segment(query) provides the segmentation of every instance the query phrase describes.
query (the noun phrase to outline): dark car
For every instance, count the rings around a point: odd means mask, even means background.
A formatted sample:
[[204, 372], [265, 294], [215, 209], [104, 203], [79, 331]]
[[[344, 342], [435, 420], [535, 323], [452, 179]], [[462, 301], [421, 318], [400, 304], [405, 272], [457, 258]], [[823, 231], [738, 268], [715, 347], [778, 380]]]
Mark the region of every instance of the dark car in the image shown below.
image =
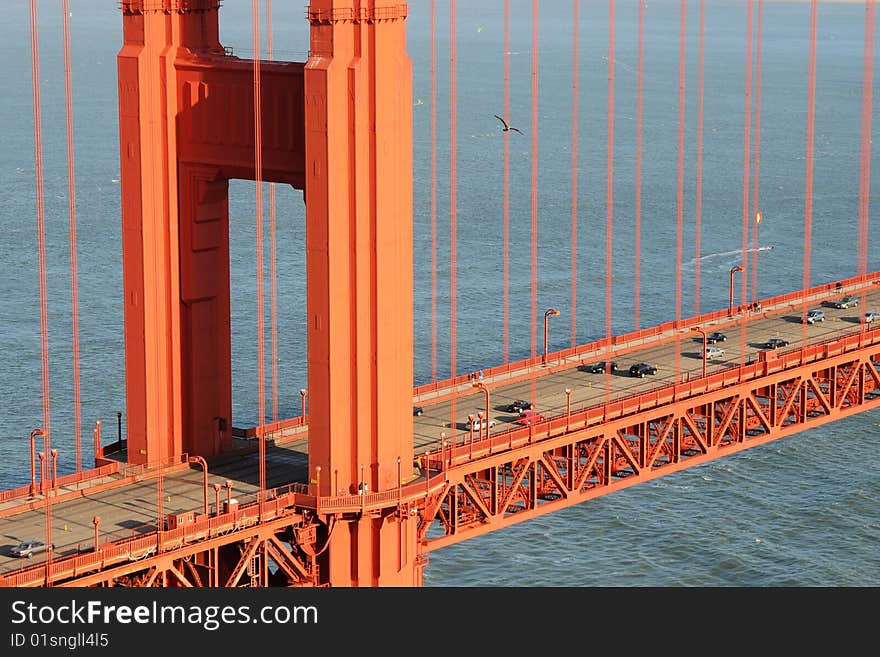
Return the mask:
[[837, 301], [833, 304], [835, 308], [840, 309], [847, 309], [851, 307], [857, 307], [859, 304], [859, 300], [856, 296], [848, 295]]
[[647, 363], [635, 363], [628, 369], [631, 376], [642, 378], [647, 374], [653, 375], [657, 373], [657, 368]]
[[[40, 540], [31, 540], [27, 541], [24, 541], [11, 548], [10, 553], [14, 556], [22, 558], [30, 558], [47, 550], [47, 542]], [[52, 544], [52, 548], [54, 551], [54, 544]]]
[[789, 345], [789, 342], [783, 339], [776, 337], [771, 338], [764, 343], [763, 347], [766, 349], [775, 349], [787, 346]]
[[419, 416], [423, 415], [424, 410], [423, 407], [419, 406], [414, 406], [413, 409], [413, 416]]
[[511, 413], [520, 413], [525, 410], [531, 409], [532, 405], [530, 401], [524, 400], [516, 400], [502, 409], [505, 411]]
[[[583, 366], [583, 371], [591, 373], [602, 373], [606, 372], [606, 365], [607, 361], [602, 361], [592, 364]], [[610, 361], [610, 371], [614, 373], [617, 369], [617, 363], [614, 361]]]
[[720, 342], [726, 342], [726, 335], [718, 331], [707, 334], [706, 341], [709, 344], [714, 344]]

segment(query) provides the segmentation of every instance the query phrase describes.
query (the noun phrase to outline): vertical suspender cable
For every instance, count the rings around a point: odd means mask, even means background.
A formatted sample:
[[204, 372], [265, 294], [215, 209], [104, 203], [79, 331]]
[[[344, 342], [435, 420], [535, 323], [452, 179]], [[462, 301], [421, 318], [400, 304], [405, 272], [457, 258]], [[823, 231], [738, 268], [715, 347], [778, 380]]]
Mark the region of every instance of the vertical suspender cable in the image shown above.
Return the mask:
[[[806, 144], [805, 191], [804, 242], [803, 301], [802, 313], [805, 320], [807, 309], [807, 291], [810, 286], [810, 267], [812, 232], [813, 188], [814, 144], [816, 71], [817, 0], [811, 0], [810, 29], [810, 42]], [[802, 347], [805, 343], [807, 336], [807, 323], [802, 321]]]
[[640, 326], [640, 284], [641, 234], [642, 156], [643, 107], [644, 55], [644, 9], [646, 0], [638, 0], [638, 63], [637, 88], [636, 152], [635, 193], [635, 230], [634, 253], [634, 298], [633, 313], [634, 329], [638, 330]]
[[[675, 322], [679, 322], [681, 318], [682, 297], [681, 280], [681, 266], [683, 246], [683, 195], [684, 173], [684, 123], [685, 119], [686, 43], [686, 32], [687, 0], [680, 0], [680, 7], [679, 80], [678, 98], [679, 106], [678, 116], [677, 165], [676, 223], [675, 296]], [[680, 364], [680, 348], [675, 347], [674, 372], [678, 378]]]
[[81, 406], [78, 307], [77, 241], [74, 154], [71, 69], [70, 56], [70, 21], [69, 0], [62, 0], [66, 112], [67, 156], [68, 164], [69, 230], [70, 268], [72, 347], [72, 366], [74, 405], [75, 463], [76, 472], [81, 472]]
[[[610, 349], [612, 330], [612, 257], [613, 237], [612, 233], [613, 221], [613, 173], [614, 151], [614, 88], [615, 4], [614, 0], [609, 0], [608, 55], [607, 123], [607, 154], [606, 177], [606, 244], [605, 248], [606, 262], [606, 282], [605, 315], [606, 343]], [[610, 394], [610, 367], [606, 367], [605, 378], [605, 401], [608, 401]]]
[[759, 247], [758, 234], [761, 220], [759, 200], [760, 171], [761, 123], [762, 49], [763, 15], [763, 0], [758, 0], [757, 9], [757, 42], [755, 68], [755, 121], [753, 159], [753, 195], [752, 210], [750, 218], [753, 227], [752, 232], [753, 238], [751, 263], [751, 299], [753, 303], [757, 301], [758, 251]]
[[[532, 0], [532, 41], [531, 64], [531, 83], [532, 105], [531, 128], [531, 276], [531, 356], [533, 361], [536, 355], [537, 333], [537, 258], [538, 236], [537, 201], [538, 183], [538, 12], [538, 0]], [[536, 378], [532, 376], [531, 397], [533, 404], [536, 399]]]
[[255, 145], [256, 242], [256, 286], [257, 308], [257, 347], [258, 369], [258, 425], [260, 502], [262, 503], [266, 485], [265, 443], [262, 428], [265, 421], [264, 362], [263, 270], [262, 201], [262, 125], [260, 61], [259, 0], [253, 0], [252, 6], [253, 40], [254, 135]]
[[[508, 363], [509, 353], [509, 276], [510, 272], [509, 259], [509, 164], [510, 160], [509, 141], [510, 131], [504, 131], [503, 179], [503, 343], [502, 362]], [[503, 109], [505, 119], [509, 120], [510, 104], [510, 0], [505, 0], [504, 7], [504, 105]]]
[[866, 0], [863, 73], [861, 132], [860, 183], [859, 190], [858, 272], [862, 277], [867, 274], [867, 261], [870, 191], [870, 167], [872, 119], [873, 72], [875, 17], [875, 0]]
[[694, 315], [700, 315], [701, 232], [702, 228], [703, 164], [703, 134], [704, 112], [704, 70], [705, 48], [705, 0], [700, 0], [699, 15], [698, 78], [697, 137], [696, 156], [695, 215], [695, 274], [694, 297]]
[[436, 0], [431, 0], [430, 17], [430, 64], [431, 86], [430, 90], [431, 98], [430, 122], [431, 158], [431, 265], [431, 342], [432, 346], [431, 363], [432, 381], [437, 381], [437, 223], [437, 151], [436, 108], [437, 96], [436, 63], [437, 42], [436, 37]]
[[[456, 89], [457, 85], [456, 60], [456, 0], [450, 0], [450, 72], [449, 91], [450, 113], [450, 376], [453, 381], [456, 375], [457, 360], [456, 355], [457, 348], [456, 337], [456, 288], [457, 284], [456, 269], [456, 212], [457, 198], [456, 175], [456, 151], [457, 147], [456, 132]], [[456, 427], [456, 399], [454, 394], [450, 402], [450, 427]], [[487, 407], [486, 414], [490, 413]]]
[[[748, 238], [750, 222], [749, 218], [750, 180], [751, 158], [750, 154], [751, 136], [751, 109], [752, 75], [753, 21], [753, 0], [748, 0], [747, 5], [745, 85], [744, 94], [745, 98], [743, 152], [742, 228], [742, 252], [740, 269], [742, 304], [747, 297]], [[745, 360], [746, 348], [746, 339], [745, 314], [741, 318], [742, 328], [740, 335], [740, 346], [741, 360]], [[733, 285], [733, 277], [730, 284]]]
[[[35, 171], [39, 274], [42, 371], [42, 404], [45, 453], [45, 463], [49, 463], [51, 456], [51, 442], [49, 376], [48, 312], [47, 305], [46, 271], [45, 217], [43, 182], [40, 85], [37, 11], [36, 0], [30, 0], [30, 23], [34, 136]], [[45, 528], [47, 545], [51, 545], [52, 529], [51, 525], [50, 490], [44, 489], [45, 509]], [[52, 549], [47, 551], [46, 566], [46, 587], [51, 585], [49, 574], [52, 554]]]
[[572, 150], [571, 173], [572, 181], [571, 204], [571, 258], [570, 347], [574, 349], [576, 345], [577, 327], [577, 262], [578, 206], [577, 198], [578, 188], [578, 80], [579, 36], [579, 0], [574, 0], [573, 5], [572, 106]]
[[[276, 191], [274, 183], [269, 183], [269, 192], [270, 236], [270, 272], [271, 326], [272, 392], [272, 414], [273, 422], [278, 422], [278, 344], [277, 321], [277, 272], [276, 249]], [[271, 61], [273, 57], [272, 12], [272, 0], [266, 0], [267, 40], [267, 60]]]

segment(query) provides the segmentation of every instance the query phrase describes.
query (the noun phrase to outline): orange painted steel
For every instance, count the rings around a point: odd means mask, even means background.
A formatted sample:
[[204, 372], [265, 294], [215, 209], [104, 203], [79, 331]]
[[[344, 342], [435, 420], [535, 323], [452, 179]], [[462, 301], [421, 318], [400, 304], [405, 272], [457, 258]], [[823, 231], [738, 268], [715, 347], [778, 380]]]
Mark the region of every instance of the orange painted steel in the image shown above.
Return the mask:
[[[412, 462], [412, 260], [411, 68], [405, 45], [406, 4], [346, 0], [318, 0], [309, 6], [310, 56], [308, 63], [259, 62], [262, 114], [254, 116], [253, 63], [228, 56], [219, 41], [219, 0], [123, 1], [124, 46], [118, 55], [129, 460], [141, 464], [189, 452], [209, 458], [231, 448], [231, 433], [218, 430], [218, 422], [232, 426], [228, 179], [255, 179], [254, 119], [263, 124], [259, 178], [268, 182], [284, 182], [305, 190], [310, 438], [310, 472], [321, 466], [344, 491], [354, 488], [364, 467], [369, 489], [383, 489], [396, 483], [397, 470], [379, 465], [401, 459], [409, 476]], [[373, 523], [355, 523], [348, 532], [337, 531], [324, 558], [333, 583], [411, 584], [383, 553], [395, 551], [396, 539]]]
[[[536, 424], [488, 434], [456, 433], [421, 457], [414, 472], [412, 402], [421, 394], [446, 399], [474, 386], [467, 375], [412, 388], [412, 170], [411, 71], [405, 43], [406, 3], [316, 0], [308, 7], [312, 53], [307, 63], [260, 62], [262, 122], [262, 180], [289, 184], [306, 192], [309, 414], [256, 428], [257, 441], [297, 429], [309, 439], [307, 480], [232, 498], [228, 481], [226, 508], [208, 509], [208, 459], [232, 451], [227, 180], [255, 177], [253, 63], [228, 55], [219, 42], [219, 0], [122, 0], [124, 45], [118, 56], [123, 228], [129, 464], [108, 464], [96, 424], [96, 470], [76, 474], [78, 482], [106, 473], [122, 476], [113, 486], [146, 476], [157, 477], [158, 512], [153, 521], [124, 537], [101, 535], [94, 515], [94, 546], [0, 575], [0, 586], [266, 587], [271, 586], [420, 586], [431, 551], [571, 505], [880, 406], [880, 326], [786, 351], [760, 353], [756, 361], [716, 370], [706, 376], [582, 408], [571, 408]], [[569, 367], [601, 350], [623, 353], [648, 343], [677, 340], [692, 327], [746, 321], [760, 306], [734, 308], [730, 308], [555, 352], [485, 370], [486, 379], [502, 373], [531, 378]], [[163, 515], [162, 478], [192, 463], [202, 466], [201, 509]], [[765, 300], [765, 313], [845, 286], [864, 290], [878, 282], [877, 272]], [[61, 493], [58, 479], [54, 505], [79, 492]], [[33, 494], [26, 485], [9, 499]]]

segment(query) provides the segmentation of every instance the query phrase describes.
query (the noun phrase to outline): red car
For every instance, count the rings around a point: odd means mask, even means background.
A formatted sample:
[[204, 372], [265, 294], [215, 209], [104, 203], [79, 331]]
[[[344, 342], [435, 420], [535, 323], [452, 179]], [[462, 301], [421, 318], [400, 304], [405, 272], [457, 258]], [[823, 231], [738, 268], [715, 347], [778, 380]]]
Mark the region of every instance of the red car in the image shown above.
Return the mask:
[[521, 411], [515, 422], [522, 425], [535, 424], [545, 420], [543, 414], [531, 409]]

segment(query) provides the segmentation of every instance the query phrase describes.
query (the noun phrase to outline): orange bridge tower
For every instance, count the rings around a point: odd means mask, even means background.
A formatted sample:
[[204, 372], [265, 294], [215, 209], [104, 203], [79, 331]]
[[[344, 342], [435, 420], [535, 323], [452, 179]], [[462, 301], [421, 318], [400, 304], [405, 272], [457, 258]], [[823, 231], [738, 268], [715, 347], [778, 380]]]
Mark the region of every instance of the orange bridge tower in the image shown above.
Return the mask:
[[[303, 191], [306, 213], [309, 423], [309, 470], [322, 495], [354, 492], [363, 480], [371, 493], [391, 489], [412, 475], [412, 114], [411, 65], [406, 49], [406, 3], [377, 0], [313, 0], [307, 13], [311, 28], [309, 60], [305, 64], [273, 61], [254, 62], [228, 55], [219, 41], [219, 0], [122, 0], [124, 44], [118, 55], [120, 148], [124, 275], [127, 411], [129, 461], [154, 463], [186, 453], [211, 458], [231, 445], [232, 400], [228, 180], [241, 179], [285, 183]], [[421, 568], [416, 565], [416, 520], [391, 513], [353, 517], [332, 525], [318, 545], [329, 545], [320, 558], [321, 583], [337, 586], [421, 585]], [[262, 138], [254, 139], [257, 119]]]

